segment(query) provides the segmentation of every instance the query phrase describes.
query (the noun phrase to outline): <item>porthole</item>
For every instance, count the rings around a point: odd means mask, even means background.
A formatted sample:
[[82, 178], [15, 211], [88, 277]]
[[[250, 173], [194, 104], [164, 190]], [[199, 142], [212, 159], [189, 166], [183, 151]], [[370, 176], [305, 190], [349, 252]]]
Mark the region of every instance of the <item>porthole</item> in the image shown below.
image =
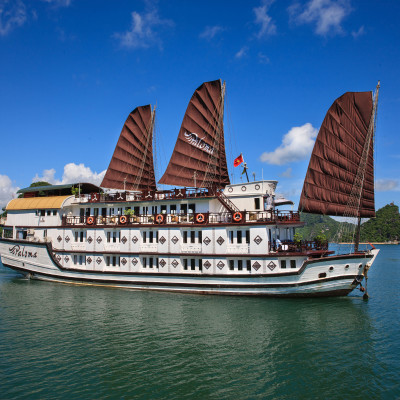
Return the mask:
[[231, 187], [229, 187], [228, 190], [230, 193], [233, 192], [233, 188]]
[[361, 269], [362, 268], [362, 264], [359, 264], [359, 269]]
[[242, 191], [246, 191], [246, 186], [242, 186], [241, 189]]
[[260, 185], [258, 184], [256, 184], [255, 187], [256, 190], [259, 190], [260, 189]]
[[334, 269], [333, 265], [332, 267], [331, 265], [329, 268], [329, 271], [333, 271]]
[[349, 269], [349, 265], [347, 264], [345, 267], [345, 269]]
[[326, 273], [321, 273], [317, 276], [320, 278], [325, 278], [327, 276]]

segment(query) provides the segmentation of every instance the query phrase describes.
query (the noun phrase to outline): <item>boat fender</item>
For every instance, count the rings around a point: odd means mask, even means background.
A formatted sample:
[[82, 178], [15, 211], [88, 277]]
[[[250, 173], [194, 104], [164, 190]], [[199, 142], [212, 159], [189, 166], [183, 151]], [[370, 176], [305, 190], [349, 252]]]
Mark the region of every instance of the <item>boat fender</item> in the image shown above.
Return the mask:
[[155, 219], [158, 224], [161, 224], [164, 220], [164, 216], [162, 214], [158, 214]]
[[89, 216], [88, 218], [87, 216], [87, 223], [88, 225], [92, 225], [94, 222], [94, 218], [93, 216]]
[[204, 214], [200, 213], [196, 215], [196, 221], [199, 223], [203, 223], [205, 221], [205, 217]]
[[241, 221], [243, 217], [241, 212], [235, 212], [233, 215], [233, 219], [235, 222], [239, 222]]
[[120, 216], [119, 220], [121, 224], [126, 224], [127, 222], [127, 218], [124, 214], [123, 216]]

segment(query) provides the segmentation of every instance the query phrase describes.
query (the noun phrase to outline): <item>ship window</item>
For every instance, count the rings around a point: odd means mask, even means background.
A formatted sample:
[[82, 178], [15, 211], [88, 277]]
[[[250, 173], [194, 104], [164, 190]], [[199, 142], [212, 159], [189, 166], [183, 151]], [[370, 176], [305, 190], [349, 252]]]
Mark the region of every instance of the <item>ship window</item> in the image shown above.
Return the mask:
[[228, 231], [229, 242], [232, 244], [233, 242], [233, 236], [234, 232], [231, 230], [232, 231]]
[[160, 232], [156, 231], [155, 240], [156, 243], [158, 243], [159, 239], [159, 233]]
[[153, 268], [153, 257], [149, 257], [149, 268]]
[[170, 205], [170, 213], [172, 214], [176, 214], [176, 207], [177, 209], [176, 205]]
[[246, 260], [246, 265], [247, 271], [251, 272], [251, 260]]
[[191, 270], [195, 270], [195, 262], [196, 260], [195, 259], [191, 259]]
[[283, 269], [287, 268], [286, 267], [286, 260], [281, 260], [280, 262], [282, 270]]
[[152, 214], [155, 215], [157, 214], [157, 206], [152, 206]]
[[181, 204], [180, 207], [180, 213], [182, 214], [186, 214], [187, 212], [187, 204]]
[[189, 204], [188, 209], [189, 207], [189, 213], [195, 213], [195, 204], [193, 203], [194, 204]]
[[113, 243], [116, 243], [117, 241], [117, 232], [114, 231], [112, 237], [113, 235]]
[[74, 264], [76, 265], [78, 263], [77, 259], [78, 261], [78, 259], [77, 255], [73, 255]]
[[185, 257], [185, 259], [183, 259], [183, 269], [186, 270], [188, 269], [188, 261]]
[[96, 218], [99, 214], [99, 209], [98, 208], [94, 208], [94, 215]]
[[246, 244], [249, 244], [250, 242], [250, 231], [248, 230], [245, 231], [246, 237]]
[[83, 242], [84, 240], [85, 232], [81, 231], [80, 234], [80, 242]]
[[166, 214], [167, 212], [167, 206], [165, 205], [161, 205], [160, 207], [160, 211], [162, 214]]
[[188, 233], [187, 231], [183, 231], [183, 243], [187, 243]]
[[136, 206], [135, 208], [134, 206], [134, 213], [135, 215], [139, 215], [140, 211], [140, 207]]
[[147, 232], [145, 231], [144, 230], [142, 234], [143, 236], [143, 243], [146, 243], [147, 239]]
[[109, 213], [110, 216], [114, 216], [115, 214], [115, 209], [114, 208], [110, 208]]
[[148, 215], [148, 207], [143, 207], [143, 215]]
[[243, 260], [238, 260], [238, 270], [241, 271], [243, 270]]
[[118, 215], [122, 215], [122, 208], [118, 208], [117, 211], [118, 209]]
[[45, 210], [40, 210], [40, 216], [45, 216]]
[[242, 243], [242, 231], [237, 231], [237, 243], [240, 244]]
[[86, 208], [85, 211], [86, 216], [90, 216], [90, 208]]
[[86, 263], [86, 256], [80, 255], [79, 256], [79, 265], [85, 265]]
[[143, 268], [146, 268], [147, 264], [147, 258], [145, 257], [143, 257], [142, 262]]
[[198, 231], [198, 241], [201, 245], [202, 241], [202, 231]]
[[191, 236], [191, 243], [195, 243], [195, 233], [197, 232], [193, 231], [192, 231], [190, 232]]
[[229, 260], [229, 268], [230, 270], [234, 270], [234, 260]]
[[149, 234], [149, 243], [153, 243], [153, 231], [150, 231]]
[[317, 276], [320, 278], [325, 278], [326, 277], [326, 273], [321, 273]]
[[255, 209], [258, 210], [260, 209], [260, 198], [256, 198], [254, 199]]
[[52, 215], [55, 216], [57, 215], [57, 211], [55, 210], [53, 210]]
[[202, 271], [203, 260], [201, 259], [198, 260], [199, 271]]
[[119, 266], [119, 260], [120, 260], [119, 256], [112, 256], [112, 262], [113, 266]]
[[159, 258], [157, 258], [159, 257], [155, 258], [155, 265], [158, 270], [159, 266]]
[[292, 268], [296, 268], [296, 260], [290, 260], [290, 267]]
[[106, 256], [106, 266], [110, 266], [110, 256]]
[[79, 234], [79, 233], [77, 230], [75, 233], [75, 242], [78, 242]]

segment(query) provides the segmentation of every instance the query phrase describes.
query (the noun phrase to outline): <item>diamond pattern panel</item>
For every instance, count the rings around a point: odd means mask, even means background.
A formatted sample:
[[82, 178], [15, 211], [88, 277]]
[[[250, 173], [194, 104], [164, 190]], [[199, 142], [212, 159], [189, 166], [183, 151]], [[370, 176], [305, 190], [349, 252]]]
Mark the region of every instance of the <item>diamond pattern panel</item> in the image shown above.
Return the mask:
[[277, 265], [272, 261], [271, 262], [267, 264], [267, 266], [271, 271], [274, 270]]
[[203, 265], [206, 269], [209, 269], [211, 266], [211, 264], [208, 260], [204, 262]]
[[225, 240], [220, 236], [217, 240], [217, 242], [220, 246], [221, 245], [223, 244]]
[[175, 245], [179, 240], [175, 235], [171, 240]]
[[207, 235], [203, 240], [203, 243], [208, 246], [210, 244], [211, 240]]
[[159, 241], [162, 245], [166, 242], [166, 238], [163, 236], [161, 236], [159, 240]]
[[221, 261], [219, 261], [217, 265], [217, 267], [221, 270], [224, 268], [225, 264]]
[[258, 235], [254, 238], [254, 242], [258, 245], [262, 242], [263, 239]]
[[261, 266], [261, 265], [257, 260], [254, 264], [253, 262], [253, 267], [257, 272], [258, 270]]

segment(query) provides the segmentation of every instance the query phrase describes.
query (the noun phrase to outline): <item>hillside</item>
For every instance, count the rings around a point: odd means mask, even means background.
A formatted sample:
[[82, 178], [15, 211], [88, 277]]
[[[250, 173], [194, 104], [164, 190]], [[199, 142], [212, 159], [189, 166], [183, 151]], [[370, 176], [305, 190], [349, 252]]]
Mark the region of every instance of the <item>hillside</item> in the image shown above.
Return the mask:
[[[391, 203], [376, 211], [376, 217], [365, 222], [361, 226], [361, 241], [378, 242], [387, 242], [400, 239], [400, 218], [398, 206]], [[301, 234], [304, 240], [311, 240], [316, 236], [320, 234], [325, 235], [328, 241], [337, 240], [336, 234], [341, 224], [341, 223], [328, 216], [301, 213], [301, 220], [306, 222], [306, 226], [302, 228], [296, 229], [297, 233]], [[344, 238], [343, 241], [349, 241], [349, 238]], [[344, 231], [349, 231], [349, 229], [344, 229]]]

